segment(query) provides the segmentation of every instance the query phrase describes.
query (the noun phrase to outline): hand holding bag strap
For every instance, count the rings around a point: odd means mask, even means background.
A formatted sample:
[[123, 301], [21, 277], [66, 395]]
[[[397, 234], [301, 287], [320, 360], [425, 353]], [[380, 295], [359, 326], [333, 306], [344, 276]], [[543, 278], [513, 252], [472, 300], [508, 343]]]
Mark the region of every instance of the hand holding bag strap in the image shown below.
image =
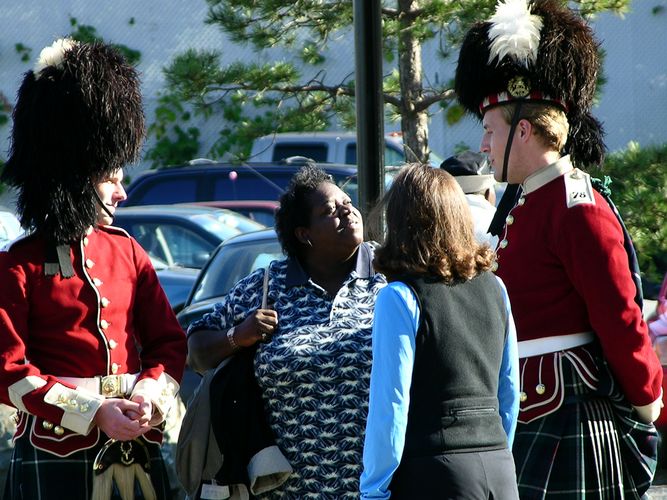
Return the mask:
[[262, 298], [261, 309], [267, 309], [268, 291], [269, 270], [269, 266], [268, 265], [265, 269], [263, 281], [263, 291]]

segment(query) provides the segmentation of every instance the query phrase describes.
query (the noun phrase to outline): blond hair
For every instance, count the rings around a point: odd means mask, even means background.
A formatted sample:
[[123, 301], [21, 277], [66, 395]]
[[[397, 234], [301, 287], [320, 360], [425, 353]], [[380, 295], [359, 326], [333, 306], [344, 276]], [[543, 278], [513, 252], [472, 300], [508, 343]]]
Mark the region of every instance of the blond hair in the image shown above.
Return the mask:
[[[565, 114], [561, 109], [555, 106], [538, 103], [524, 102], [522, 104], [519, 118], [528, 120], [532, 125], [535, 133], [542, 141], [544, 145], [556, 151], [562, 151], [567, 141], [569, 130], [569, 123]], [[509, 125], [511, 122], [517, 105], [513, 103], [501, 106], [502, 115]]]

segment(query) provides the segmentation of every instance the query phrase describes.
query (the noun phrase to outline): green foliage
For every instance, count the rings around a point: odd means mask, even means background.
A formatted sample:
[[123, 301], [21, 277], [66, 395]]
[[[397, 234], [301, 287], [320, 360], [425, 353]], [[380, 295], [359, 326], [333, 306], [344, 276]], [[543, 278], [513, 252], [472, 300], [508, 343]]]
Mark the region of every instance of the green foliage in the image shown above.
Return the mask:
[[316, 43], [312, 42], [308, 42], [302, 47], [301, 52], [301, 57], [302, 61], [306, 64], [313, 65], [319, 65], [324, 64], [325, 58], [319, 49]]
[[147, 154], [153, 166], [179, 164], [191, 159], [199, 154], [199, 133], [195, 135], [192, 127], [185, 130], [179, 124], [191, 119], [191, 115], [184, 112], [186, 106], [192, 110], [192, 115], [205, 119], [217, 119], [234, 125], [230, 128], [222, 127], [213, 145], [204, 155], [211, 158], [226, 158], [232, 161], [247, 159], [253, 141], [256, 137], [276, 131], [313, 130], [324, 130], [330, 125], [329, 112], [322, 106], [322, 102], [334, 99], [337, 112], [344, 116], [352, 109], [349, 100], [333, 97], [325, 91], [317, 91], [314, 85], [312, 92], [303, 95], [289, 90], [296, 85], [300, 75], [292, 63], [281, 61], [263, 64], [237, 62], [221, 68], [219, 62], [220, 56], [217, 52], [189, 50], [176, 57], [164, 71], [168, 88], [156, 111], [155, 121], [149, 128], [148, 133], [158, 142]]
[[[335, 40], [353, 36], [354, 1], [344, 0], [206, 0], [209, 7], [206, 23], [220, 27], [232, 42], [265, 52], [278, 47], [288, 50], [265, 64], [243, 61], [224, 62], [222, 52], [188, 50], [175, 58], [164, 70], [167, 83], [165, 93], [180, 99], [204, 120], [218, 120], [218, 139], [206, 156], [240, 158], [246, 155], [253, 137], [279, 131], [321, 130], [332, 127], [354, 129], [356, 125], [353, 73], [333, 82], [323, 66], [328, 49], [336, 49]], [[407, 48], [429, 41], [436, 42], [443, 59], [456, 56], [461, 39], [471, 24], [492, 15], [497, 0], [425, 0], [413, 3], [382, 0], [382, 36], [385, 76], [383, 86], [386, 119], [392, 122], [401, 121], [403, 131], [417, 129], [406, 124], [411, 120], [423, 124], [431, 106], [438, 105], [446, 111], [441, 114], [449, 125], [456, 123], [463, 115], [461, 108], [455, 105], [451, 82], [433, 85], [405, 75], [422, 75], [423, 69], [407, 56]], [[630, 0], [573, 0], [572, 4], [587, 16], [605, 10], [624, 12]], [[405, 135], [406, 146], [419, 155], [427, 152], [421, 139]], [[190, 142], [191, 137], [168, 133], [161, 139]], [[156, 131], [170, 126], [164, 123], [156, 123]]]
[[24, 62], [29, 62], [31, 58], [31, 54], [32, 50], [31, 48], [21, 43], [16, 43], [15, 46], [15, 50], [20, 56], [21, 61]]
[[[81, 42], [88, 43], [99, 41], [103, 41], [102, 37], [97, 33], [97, 29], [93, 26], [80, 24], [76, 18], [71, 17], [69, 21], [73, 29], [69, 36], [74, 39]], [[122, 44], [111, 44], [120, 52], [121, 52], [130, 64], [134, 65], [138, 64], [141, 58], [141, 52], [130, 48]]]
[[457, 104], [451, 104], [447, 109], [445, 114], [447, 123], [450, 125], [452, 125], [460, 121], [463, 117], [465, 113], [464, 109], [461, 105]]
[[623, 218], [637, 250], [640, 268], [644, 277], [654, 283], [660, 283], [667, 269], [667, 144], [642, 148], [635, 142], [630, 142], [626, 149], [608, 155], [601, 172], [612, 179], [611, 189], [612, 198]]
[[199, 129], [193, 126], [185, 128], [181, 125], [188, 123], [191, 118], [191, 113], [184, 108], [179, 98], [171, 94], [166, 94], [159, 98], [155, 111], [156, 119], [148, 128], [148, 135], [154, 136], [156, 140], [155, 145], [146, 153], [145, 158], [151, 161], [151, 167], [166, 166], [182, 164], [186, 161], [195, 158], [199, 149]]

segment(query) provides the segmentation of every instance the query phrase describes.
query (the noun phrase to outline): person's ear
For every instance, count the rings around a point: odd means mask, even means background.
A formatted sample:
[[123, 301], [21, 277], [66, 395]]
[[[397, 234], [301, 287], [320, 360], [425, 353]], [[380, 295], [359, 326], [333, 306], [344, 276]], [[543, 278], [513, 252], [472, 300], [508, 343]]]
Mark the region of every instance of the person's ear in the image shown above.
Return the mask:
[[302, 227], [304, 226], [300, 226], [296, 228], [294, 232], [297, 239], [303, 244], [312, 247], [312, 244], [309, 238], [308, 228]]
[[532, 131], [532, 125], [529, 121], [525, 119], [521, 119], [518, 124], [518, 129], [519, 137], [524, 140], [526, 140], [530, 135]]

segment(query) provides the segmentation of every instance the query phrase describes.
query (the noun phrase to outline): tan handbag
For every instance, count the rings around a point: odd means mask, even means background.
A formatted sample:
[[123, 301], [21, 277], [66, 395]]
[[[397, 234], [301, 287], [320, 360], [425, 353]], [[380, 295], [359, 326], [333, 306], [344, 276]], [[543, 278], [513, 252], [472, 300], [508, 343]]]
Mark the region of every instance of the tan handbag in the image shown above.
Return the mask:
[[[215, 368], [206, 372], [188, 403], [186, 412], [181, 425], [176, 452], [175, 461], [176, 475], [190, 498], [196, 498], [200, 486], [207, 487], [204, 483], [211, 482], [215, 483], [215, 477], [222, 467], [224, 457], [217, 443], [211, 423], [211, 415], [210, 386], [217, 373], [231, 360], [233, 356], [228, 356]], [[253, 483], [257, 488], [250, 488], [266, 491], [276, 487], [287, 479], [292, 470], [285, 458], [281, 456], [283, 462], [278, 461], [279, 467], [267, 476], [260, 476]], [[262, 299], [261, 308], [265, 309], [267, 305], [269, 272], [267, 267], [264, 274]], [[247, 498], [247, 491], [239, 491], [245, 489], [244, 485], [236, 485], [230, 498]]]

